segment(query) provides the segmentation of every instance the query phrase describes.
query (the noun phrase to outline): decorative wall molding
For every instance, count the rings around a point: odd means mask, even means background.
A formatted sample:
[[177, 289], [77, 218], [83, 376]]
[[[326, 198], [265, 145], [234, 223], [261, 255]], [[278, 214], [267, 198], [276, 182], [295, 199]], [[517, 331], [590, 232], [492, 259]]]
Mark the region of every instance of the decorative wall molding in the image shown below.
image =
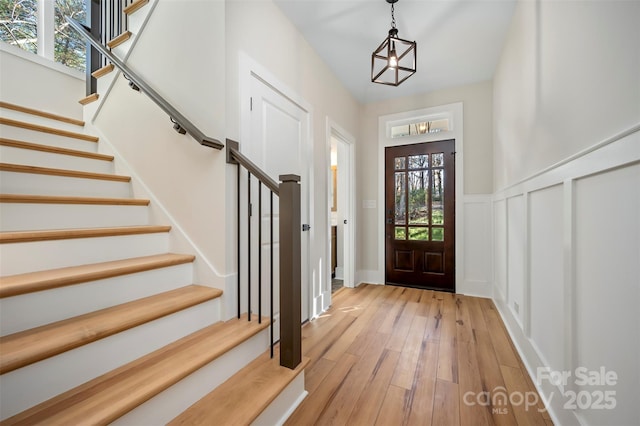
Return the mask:
[[[493, 297], [510, 334], [534, 382], [539, 368], [572, 372], [578, 367], [594, 368], [588, 363], [598, 359], [612, 360], [607, 369], [616, 368], [619, 377], [635, 377], [639, 375], [637, 362], [632, 366], [586, 349], [598, 346], [599, 339], [620, 340], [616, 346], [623, 347], [632, 355], [640, 352], [640, 339], [630, 338], [619, 329], [598, 335], [584, 331], [597, 319], [584, 311], [609, 301], [597, 296], [605, 291], [588, 279], [590, 272], [602, 272], [613, 259], [620, 259], [621, 279], [616, 276], [615, 283], [601, 283], [617, 290], [616, 298], [637, 299], [638, 289], [626, 282], [638, 267], [632, 259], [639, 246], [633, 234], [626, 239], [628, 246], [608, 245], [605, 253], [610, 253], [601, 266], [591, 261], [588, 255], [600, 241], [607, 241], [606, 231], [611, 229], [623, 235], [626, 228], [635, 233], [638, 228], [639, 193], [633, 194], [633, 188], [640, 189], [640, 123], [581, 152], [540, 171], [525, 179], [495, 193], [493, 197], [494, 274]], [[565, 409], [564, 391], [590, 390], [571, 381], [563, 389], [543, 380], [536, 384], [542, 397], [549, 402], [550, 414], [556, 424], [585, 424], [611, 420], [619, 422], [637, 414], [638, 406], [619, 404], [617, 411]], [[589, 228], [590, 224], [598, 217], [591, 207], [587, 212], [584, 206], [616, 209], [616, 217], [628, 222]], [[521, 200], [522, 208], [508, 208], [515, 200]], [[606, 317], [625, 315], [608, 309]], [[600, 194], [611, 194], [611, 200], [597, 198]], [[523, 255], [523, 264], [519, 265], [514, 256]], [[519, 301], [519, 311], [515, 310], [514, 303]], [[618, 394], [621, 402], [628, 396]], [[579, 283], [578, 276], [586, 277]], [[519, 281], [520, 271], [524, 278]], [[625, 209], [615, 208], [624, 205]]]

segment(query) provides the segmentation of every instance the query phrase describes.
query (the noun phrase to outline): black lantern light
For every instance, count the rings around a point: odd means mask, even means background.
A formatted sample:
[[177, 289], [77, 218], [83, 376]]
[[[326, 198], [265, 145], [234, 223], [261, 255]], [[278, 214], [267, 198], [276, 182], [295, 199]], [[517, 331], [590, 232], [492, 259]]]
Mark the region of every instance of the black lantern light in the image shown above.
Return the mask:
[[416, 42], [398, 38], [398, 31], [396, 27], [394, 12], [394, 4], [399, 0], [386, 0], [391, 6], [391, 27], [387, 37], [373, 53], [371, 60], [371, 82], [388, 85], [397, 86], [403, 82], [416, 72]]

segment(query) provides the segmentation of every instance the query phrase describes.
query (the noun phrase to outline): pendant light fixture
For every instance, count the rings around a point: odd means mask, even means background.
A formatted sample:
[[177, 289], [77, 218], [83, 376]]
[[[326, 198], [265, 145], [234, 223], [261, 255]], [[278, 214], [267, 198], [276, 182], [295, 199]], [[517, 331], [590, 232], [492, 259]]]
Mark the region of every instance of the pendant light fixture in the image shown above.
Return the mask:
[[416, 72], [416, 42], [398, 38], [398, 31], [396, 27], [394, 12], [394, 4], [399, 0], [386, 0], [391, 6], [391, 27], [387, 37], [373, 53], [371, 60], [371, 82], [394, 86], [399, 85]]

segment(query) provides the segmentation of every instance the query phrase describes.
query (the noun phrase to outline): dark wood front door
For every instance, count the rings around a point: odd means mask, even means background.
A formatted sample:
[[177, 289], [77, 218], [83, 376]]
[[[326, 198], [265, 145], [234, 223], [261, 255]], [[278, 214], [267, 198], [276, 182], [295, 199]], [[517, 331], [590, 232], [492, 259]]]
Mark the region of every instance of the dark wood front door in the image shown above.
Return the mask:
[[447, 140], [386, 148], [385, 157], [385, 222], [386, 283], [391, 284], [455, 292], [455, 140]]

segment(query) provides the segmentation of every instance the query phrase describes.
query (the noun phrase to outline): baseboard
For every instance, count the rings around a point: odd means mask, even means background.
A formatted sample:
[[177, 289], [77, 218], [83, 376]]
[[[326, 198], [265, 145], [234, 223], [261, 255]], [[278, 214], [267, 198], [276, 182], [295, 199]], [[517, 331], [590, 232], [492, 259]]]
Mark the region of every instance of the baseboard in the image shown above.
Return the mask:
[[551, 384], [549, 380], [537, 380], [537, 372], [541, 370], [546, 370], [551, 369], [541, 358], [532, 342], [525, 336], [512, 312], [505, 303], [503, 299], [493, 298], [494, 302], [512, 341], [530, 376], [539, 394], [543, 401], [554, 424], [563, 425], [581, 425], [574, 412], [564, 408], [567, 400], [563, 395], [563, 390], [558, 387]]
[[251, 426], [279, 426], [284, 424], [306, 397], [308, 393], [304, 388], [304, 377], [305, 373], [303, 370], [255, 420]]
[[384, 284], [384, 281], [380, 277], [380, 272], [376, 270], [356, 270], [355, 283], [356, 283], [355, 288], [361, 284]]

